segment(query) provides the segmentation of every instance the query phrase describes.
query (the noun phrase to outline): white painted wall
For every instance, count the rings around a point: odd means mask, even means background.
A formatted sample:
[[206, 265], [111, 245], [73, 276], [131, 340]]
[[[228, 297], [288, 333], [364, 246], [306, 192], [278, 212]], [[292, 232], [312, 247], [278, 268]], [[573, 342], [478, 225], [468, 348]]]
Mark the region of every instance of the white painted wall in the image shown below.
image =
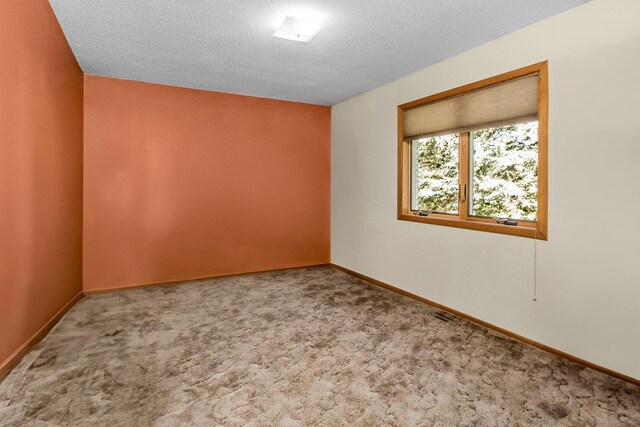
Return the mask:
[[[451, 307], [537, 341], [633, 377], [640, 377], [640, 0], [596, 0], [513, 33], [334, 106], [332, 116], [332, 262]], [[530, 239], [396, 220], [397, 127], [396, 105], [544, 60], [549, 60], [550, 81], [549, 176], [549, 241], [537, 243], [538, 302], [532, 300], [534, 271], [534, 240]]]

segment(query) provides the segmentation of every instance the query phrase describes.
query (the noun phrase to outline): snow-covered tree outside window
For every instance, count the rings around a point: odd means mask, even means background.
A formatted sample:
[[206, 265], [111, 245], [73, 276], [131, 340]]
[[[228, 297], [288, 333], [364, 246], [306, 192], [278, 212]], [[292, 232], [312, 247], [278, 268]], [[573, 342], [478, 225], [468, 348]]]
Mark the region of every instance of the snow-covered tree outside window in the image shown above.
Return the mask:
[[[477, 130], [469, 133], [470, 160], [470, 191], [468, 215], [481, 217], [500, 218], [535, 221], [537, 202], [538, 122], [529, 122], [520, 124]], [[413, 141], [415, 161], [414, 166], [414, 210], [453, 214], [459, 213], [459, 134], [432, 137]]]

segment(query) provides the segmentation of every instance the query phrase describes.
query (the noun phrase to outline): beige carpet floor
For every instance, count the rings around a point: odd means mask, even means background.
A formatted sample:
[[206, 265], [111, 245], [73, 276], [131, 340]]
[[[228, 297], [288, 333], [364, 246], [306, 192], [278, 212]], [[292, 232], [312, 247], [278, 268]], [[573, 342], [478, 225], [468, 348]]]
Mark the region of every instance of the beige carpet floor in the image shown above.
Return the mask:
[[288, 425], [509, 426], [530, 425], [551, 426], [640, 426], [640, 388], [569, 362], [456, 317], [449, 324], [432, 316], [438, 310], [366, 283], [326, 266], [208, 280], [89, 296], [80, 301], [55, 328], [0, 385], [0, 426], [58, 426]]

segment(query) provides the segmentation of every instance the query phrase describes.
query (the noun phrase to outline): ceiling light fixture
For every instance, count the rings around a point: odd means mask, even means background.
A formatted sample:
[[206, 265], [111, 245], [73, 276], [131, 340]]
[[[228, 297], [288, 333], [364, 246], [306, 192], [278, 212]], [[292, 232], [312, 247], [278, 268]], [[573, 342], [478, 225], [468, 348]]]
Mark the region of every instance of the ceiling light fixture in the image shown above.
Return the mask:
[[273, 36], [290, 40], [298, 41], [307, 43], [310, 42], [323, 26], [320, 22], [307, 18], [305, 19], [288, 15], [277, 30], [273, 34]]

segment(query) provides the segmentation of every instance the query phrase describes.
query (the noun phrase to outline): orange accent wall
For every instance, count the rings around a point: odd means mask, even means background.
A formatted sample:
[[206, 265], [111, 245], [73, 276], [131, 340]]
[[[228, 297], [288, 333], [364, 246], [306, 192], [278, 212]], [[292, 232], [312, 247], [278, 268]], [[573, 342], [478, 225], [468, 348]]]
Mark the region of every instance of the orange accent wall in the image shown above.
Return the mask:
[[90, 291], [221, 275], [325, 263], [329, 262], [330, 241], [330, 139], [331, 111], [329, 107], [181, 88], [86, 75], [85, 80], [84, 258], [84, 290]]
[[6, 365], [14, 354], [67, 303], [81, 291], [82, 196], [83, 76], [47, 0], [1, 0], [0, 5], [0, 368]]

